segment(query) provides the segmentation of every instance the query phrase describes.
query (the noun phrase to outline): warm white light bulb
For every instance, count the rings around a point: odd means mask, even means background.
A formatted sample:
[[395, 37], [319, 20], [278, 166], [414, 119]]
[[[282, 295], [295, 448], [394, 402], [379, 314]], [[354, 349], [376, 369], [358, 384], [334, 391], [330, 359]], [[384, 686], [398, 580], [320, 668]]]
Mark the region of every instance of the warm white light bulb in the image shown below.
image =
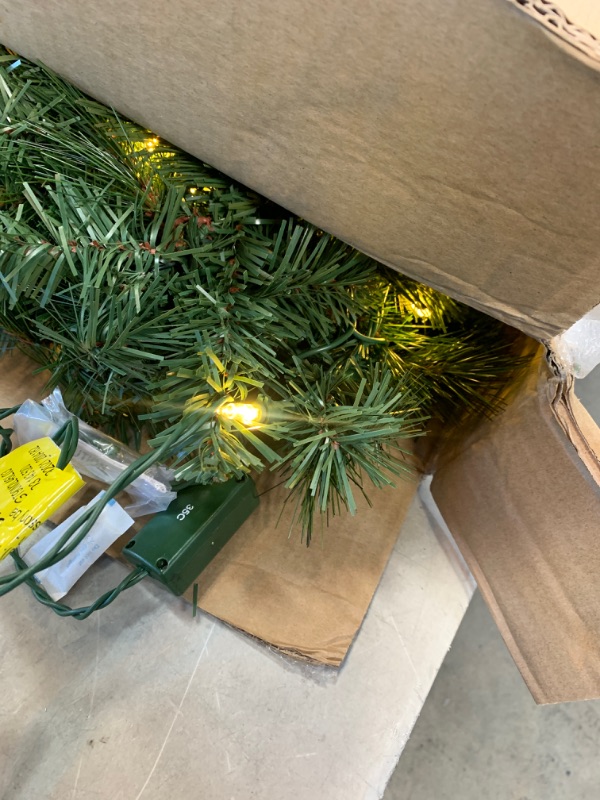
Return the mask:
[[259, 422], [261, 415], [261, 409], [257, 404], [235, 403], [229, 403], [219, 408], [218, 413], [223, 417], [237, 421], [246, 426], [250, 426]]
[[431, 317], [431, 310], [427, 308], [418, 306], [412, 302], [410, 307], [413, 314], [414, 314], [419, 318], [425, 319]]

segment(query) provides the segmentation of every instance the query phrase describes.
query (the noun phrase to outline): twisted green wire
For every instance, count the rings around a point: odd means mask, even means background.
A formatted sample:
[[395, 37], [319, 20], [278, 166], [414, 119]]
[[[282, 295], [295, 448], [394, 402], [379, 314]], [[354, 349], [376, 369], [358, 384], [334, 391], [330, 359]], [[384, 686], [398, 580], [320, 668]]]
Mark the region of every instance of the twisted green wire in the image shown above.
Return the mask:
[[[159, 448], [141, 457], [123, 471], [104, 493], [101, 499], [88, 508], [65, 532], [54, 546], [37, 562], [28, 566], [16, 550], [11, 555], [17, 569], [8, 575], [0, 576], [0, 596], [4, 596], [23, 584], [27, 584], [38, 601], [49, 607], [60, 616], [69, 616], [79, 620], [86, 619], [95, 611], [108, 606], [123, 592], [147, 576], [147, 571], [141, 567], [134, 570], [114, 588], [108, 591], [88, 606], [75, 609], [53, 600], [35, 580], [35, 575], [62, 560], [76, 548], [89, 532], [109, 502], [165, 454], [171, 445], [171, 440], [166, 440]], [[79, 431], [78, 419], [72, 416], [51, 439], [62, 448], [57, 464], [57, 468], [64, 469], [71, 460], [77, 447]], [[0, 458], [12, 450], [11, 430], [0, 425]], [[0, 410], [0, 421], [18, 411], [19, 406]]]

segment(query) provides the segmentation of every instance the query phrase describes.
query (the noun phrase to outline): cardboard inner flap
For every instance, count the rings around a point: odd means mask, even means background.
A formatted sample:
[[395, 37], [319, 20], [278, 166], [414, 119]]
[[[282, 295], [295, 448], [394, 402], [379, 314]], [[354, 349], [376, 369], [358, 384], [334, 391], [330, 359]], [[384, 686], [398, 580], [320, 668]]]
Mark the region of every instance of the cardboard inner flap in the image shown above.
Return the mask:
[[479, 585], [513, 657], [537, 702], [549, 703], [600, 697], [600, 547], [600, 489], [596, 481], [598, 474], [598, 431], [572, 393], [572, 389], [542, 361], [531, 373], [520, 394], [497, 419], [482, 424], [457, 456], [437, 469], [432, 486], [433, 495]]

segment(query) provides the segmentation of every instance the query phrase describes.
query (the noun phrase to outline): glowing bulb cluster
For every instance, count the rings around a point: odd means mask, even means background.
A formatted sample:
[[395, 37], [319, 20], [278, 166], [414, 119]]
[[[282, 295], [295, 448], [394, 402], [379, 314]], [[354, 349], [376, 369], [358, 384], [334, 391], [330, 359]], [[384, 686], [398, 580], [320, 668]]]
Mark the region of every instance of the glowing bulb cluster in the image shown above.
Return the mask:
[[234, 420], [246, 426], [250, 426], [256, 424], [260, 421], [262, 414], [261, 407], [255, 404], [245, 403], [230, 403], [220, 407], [218, 411], [219, 415], [227, 419]]
[[[197, 195], [198, 191], [199, 191], [198, 187], [193, 186], [188, 189], [188, 193], [193, 196]], [[202, 187], [202, 192], [210, 193], [212, 191], [210, 187]]]
[[145, 140], [144, 145], [147, 151], [151, 153], [155, 150], [158, 145], [159, 145], [160, 141], [158, 137], [153, 137]]

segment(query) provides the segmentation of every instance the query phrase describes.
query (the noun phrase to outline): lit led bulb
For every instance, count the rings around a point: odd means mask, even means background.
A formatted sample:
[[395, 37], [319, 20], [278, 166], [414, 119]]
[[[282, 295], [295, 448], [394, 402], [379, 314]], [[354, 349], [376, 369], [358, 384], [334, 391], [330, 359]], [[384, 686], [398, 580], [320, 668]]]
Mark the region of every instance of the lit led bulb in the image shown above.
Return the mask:
[[153, 138], [146, 139], [144, 143], [145, 147], [148, 152], [153, 152], [158, 145], [160, 141], [158, 137], [151, 137]]
[[427, 308], [417, 306], [417, 305], [413, 303], [410, 305], [410, 309], [413, 314], [419, 318], [425, 319], [431, 317], [431, 310]]
[[250, 426], [259, 422], [262, 415], [262, 411], [259, 405], [246, 403], [229, 403], [219, 408], [218, 412], [221, 416], [238, 422], [246, 426]]
[[192, 187], [189, 189], [189, 193], [192, 195], [194, 195], [198, 192], [197, 187]]

